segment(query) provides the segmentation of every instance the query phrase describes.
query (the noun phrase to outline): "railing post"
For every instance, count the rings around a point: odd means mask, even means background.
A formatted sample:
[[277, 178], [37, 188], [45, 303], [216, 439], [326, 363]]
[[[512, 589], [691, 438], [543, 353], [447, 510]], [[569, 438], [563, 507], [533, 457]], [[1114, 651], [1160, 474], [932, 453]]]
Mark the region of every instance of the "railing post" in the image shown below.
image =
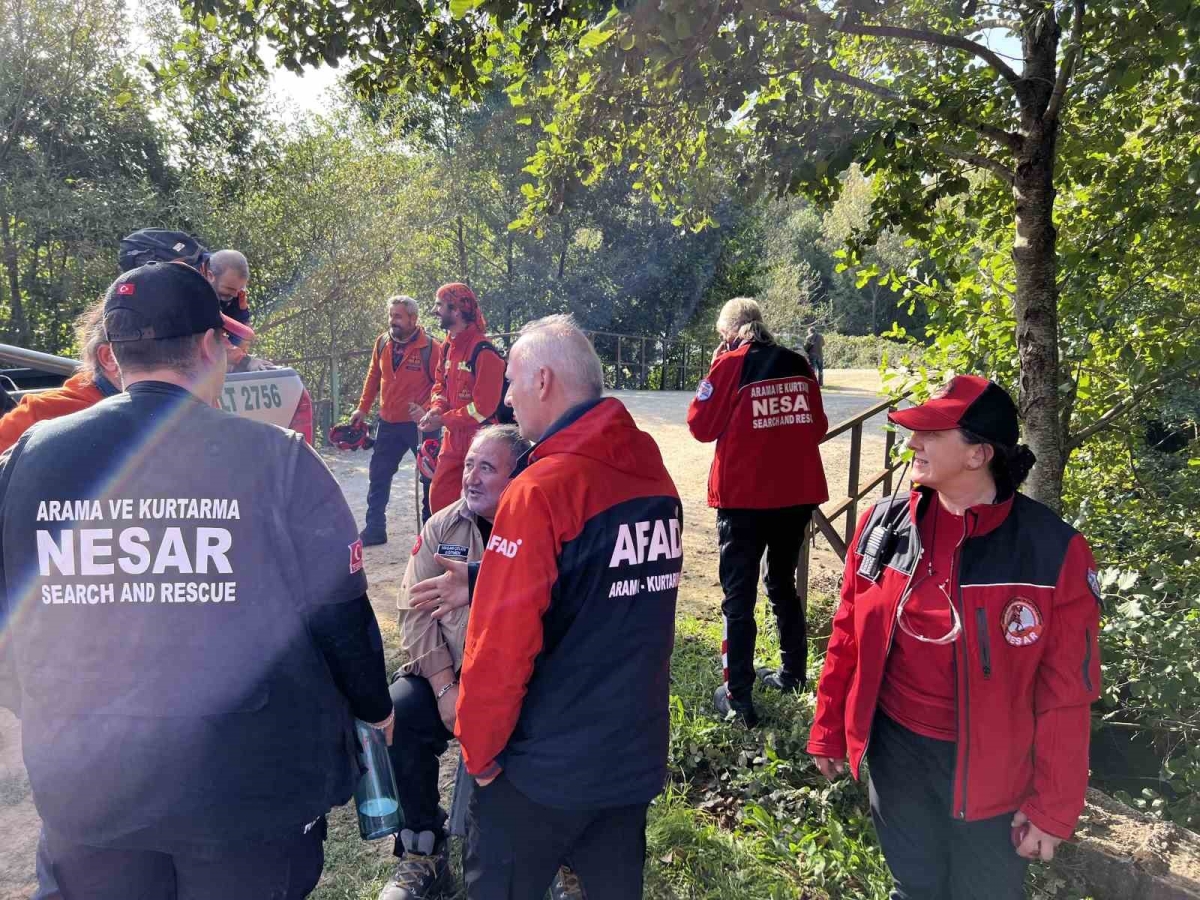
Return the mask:
[[803, 620], [807, 622], [807, 607], [810, 561], [810, 553], [812, 540], [813, 525], [811, 515], [803, 533], [801, 548], [796, 567], [796, 582], [797, 596], [803, 616]]
[[337, 354], [331, 354], [330, 361], [331, 408], [332, 419], [335, 424], [340, 421], [340, 385], [338, 359]]
[[648, 382], [647, 365], [646, 342], [646, 337], [641, 338], [641, 376], [640, 389], [646, 390]]
[[895, 431], [889, 429], [885, 433], [884, 462], [884, 468], [887, 472], [883, 482], [882, 489], [884, 496], [890, 496], [892, 492], [892, 453], [895, 443]]
[[862, 422], [858, 421], [852, 428], [849, 462], [848, 489], [847, 496], [852, 499], [846, 511], [846, 521], [844, 531], [844, 540], [848, 547], [852, 542], [857, 522], [857, 500], [861, 457], [862, 437]]
[[621, 390], [623, 381], [623, 372], [621, 348], [621, 339], [619, 335], [616, 338], [616, 363], [615, 390]]

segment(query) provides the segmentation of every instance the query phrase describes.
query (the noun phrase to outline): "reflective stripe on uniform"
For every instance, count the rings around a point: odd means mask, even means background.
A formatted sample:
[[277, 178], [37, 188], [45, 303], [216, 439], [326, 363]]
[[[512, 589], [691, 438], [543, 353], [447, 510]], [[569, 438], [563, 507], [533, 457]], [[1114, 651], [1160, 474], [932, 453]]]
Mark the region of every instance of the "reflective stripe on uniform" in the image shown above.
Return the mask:
[[466, 408], [467, 413], [478, 422], [482, 423], [486, 421], [487, 417], [479, 413], [475, 404], [472, 401]]

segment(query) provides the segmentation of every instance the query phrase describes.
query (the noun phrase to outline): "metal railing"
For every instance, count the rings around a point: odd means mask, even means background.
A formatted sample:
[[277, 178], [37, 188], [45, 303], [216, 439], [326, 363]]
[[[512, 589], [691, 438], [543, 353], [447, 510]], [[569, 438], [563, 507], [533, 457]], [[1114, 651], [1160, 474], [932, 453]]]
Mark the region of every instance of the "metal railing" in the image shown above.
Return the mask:
[[[831, 427], [823, 439], [823, 444], [850, 431], [850, 447], [846, 494], [840, 498], [826, 511], [816, 508], [806, 531], [796, 572], [797, 592], [803, 607], [807, 611], [808, 587], [811, 551], [816, 531], [820, 533], [843, 562], [846, 558], [857, 524], [859, 503], [880, 484], [884, 494], [890, 494], [893, 487], [893, 478], [903, 462], [893, 459], [896, 435], [892, 430], [885, 431], [883, 467], [861, 480], [864, 425], [880, 413], [893, 410], [908, 394], [886, 399]], [[836, 523], [844, 517], [840, 529]]]
[[[615, 390], [691, 390], [709, 369], [712, 353], [717, 343], [715, 334], [711, 343], [591, 330], [584, 330], [596, 349], [604, 371], [606, 387]], [[321, 433], [326, 433], [357, 400], [373, 347], [276, 359], [277, 364], [291, 366], [299, 371], [313, 399], [315, 416]], [[487, 336], [505, 352], [517, 336], [518, 332], [498, 332]]]

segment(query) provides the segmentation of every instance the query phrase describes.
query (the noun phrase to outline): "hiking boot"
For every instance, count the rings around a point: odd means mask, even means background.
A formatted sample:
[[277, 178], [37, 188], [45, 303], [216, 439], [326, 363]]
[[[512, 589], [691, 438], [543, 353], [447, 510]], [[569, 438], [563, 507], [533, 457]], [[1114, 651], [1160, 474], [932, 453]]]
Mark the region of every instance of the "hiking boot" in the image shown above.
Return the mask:
[[379, 529], [365, 529], [359, 534], [364, 547], [386, 544], [388, 539], [385, 530]]
[[447, 843], [444, 839], [435, 851], [436, 837], [433, 831], [423, 831], [418, 834], [409, 829], [403, 829], [400, 833], [400, 841], [405, 851], [397, 865], [392, 878], [379, 895], [378, 900], [430, 900], [441, 897], [451, 886], [451, 877], [448, 864]]
[[806, 686], [806, 679], [797, 677], [781, 668], [777, 670], [767, 667], [760, 667], [755, 670], [761, 683], [766, 687], [786, 693], [796, 693], [802, 691]]
[[736, 714], [738, 719], [745, 728], [753, 728], [757, 726], [759, 721], [757, 713], [751, 701], [740, 702], [731, 698], [726, 687], [723, 683], [716, 690], [713, 700], [715, 708], [722, 719], [728, 719], [731, 711]]
[[564, 864], [559, 869], [552, 883], [550, 891], [551, 900], [588, 900], [579, 876], [568, 866]]

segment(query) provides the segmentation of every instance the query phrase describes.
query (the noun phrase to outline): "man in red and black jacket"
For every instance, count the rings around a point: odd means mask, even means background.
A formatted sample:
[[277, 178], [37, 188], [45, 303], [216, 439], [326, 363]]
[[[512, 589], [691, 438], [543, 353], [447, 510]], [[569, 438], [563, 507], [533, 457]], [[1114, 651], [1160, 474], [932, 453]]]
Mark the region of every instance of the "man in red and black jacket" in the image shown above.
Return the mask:
[[464, 460], [474, 435], [482, 425], [493, 422], [504, 396], [506, 362], [486, 337], [486, 324], [476, 296], [466, 284], [450, 283], [437, 289], [435, 311], [448, 335], [442, 349], [442, 365], [437, 368], [429, 411], [421, 420], [418, 427], [425, 433], [445, 429], [430, 490], [429, 505], [431, 512], [436, 512], [459, 500]]
[[802, 689], [806, 680], [807, 642], [805, 614], [796, 593], [795, 571], [804, 535], [814, 507], [829, 498], [819, 448], [827, 428], [820, 389], [805, 357], [775, 343], [765, 325], [757, 302], [737, 297], [724, 305], [716, 325], [723, 342], [714, 354], [712, 366], [688, 409], [688, 425], [694, 437], [703, 442], [717, 441], [708, 487], [709, 506], [716, 508], [720, 552], [719, 573], [724, 593], [722, 650], [725, 682], [715, 692], [714, 705], [723, 716], [733, 710], [749, 728], [758, 722], [751, 696], [755, 675], [753, 660], [756, 637], [754, 612], [760, 559], [767, 552], [766, 590], [779, 628], [782, 664], [778, 671], [763, 668], [758, 673], [767, 687], [792, 691]]
[[[511, 352], [509, 398], [524, 436], [539, 440], [503, 494], [477, 576], [467, 632], [456, 725], [466, 767], [480, 785], [471, 804], [465, 870], [469, 900], [542, 896], [564, 859], [576, 870], [589, 896], [627, 900], [641, 897], [647, 808], [666, 782], [669, 676], [677, 589], [682, 563], [680, 500], [653, 438], [638, 428], [619, 400], [601, 397], [604, 377], [593, 347], [567, 316], [553, 316], [527, 325]], [[454, 584], [455, 596], [466, 595], [464, 563], [414, 588], [411, 598]], [[442, 606], [459, 601], [443, 595]]]

